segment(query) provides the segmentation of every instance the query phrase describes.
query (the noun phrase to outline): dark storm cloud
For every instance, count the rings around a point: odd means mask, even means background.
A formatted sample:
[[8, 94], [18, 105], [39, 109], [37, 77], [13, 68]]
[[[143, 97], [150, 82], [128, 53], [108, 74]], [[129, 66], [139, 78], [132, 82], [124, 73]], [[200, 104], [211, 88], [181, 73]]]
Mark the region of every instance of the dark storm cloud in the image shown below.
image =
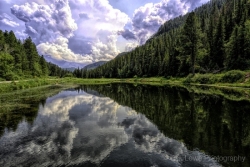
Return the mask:
[[86, 54], [91, 54], [92, 44], [90, 41], [92, 41], [92, 39], [86, 38], [82, 36], [83, 37], [72, 36], [74, 37], [69, 38], [68, 46], [74, 53], [79, 54], [85, 55]]
[[85, 13], [80, 13], [79, 16], [80, 18], [86, 20], [90, 19], [88, 15]]
[[127, 29], [126, 29], [122, 31], [118, 31], [118, 35], [123, 35], [121, 36], [127, 40], [136, 40], [137, 39], [134, 33]]

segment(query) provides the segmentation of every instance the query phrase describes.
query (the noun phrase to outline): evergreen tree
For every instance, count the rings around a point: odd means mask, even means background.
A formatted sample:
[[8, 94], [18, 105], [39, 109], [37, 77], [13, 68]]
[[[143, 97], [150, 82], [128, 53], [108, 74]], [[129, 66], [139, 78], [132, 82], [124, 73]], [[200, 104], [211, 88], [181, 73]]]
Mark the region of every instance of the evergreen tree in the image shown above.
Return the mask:
[[180, 47], [181, 55], [184, 66], [186, 66], [188, 57], [190, 58], [192, 70], [192, 73], [194, 76], [195, 72], [195, 63], [197, 55], [198, 48], [198, 44], [200, 36], [199, 27], [196, 16], [194, 12], [191, 12], [188, 17], [183, 28], [183, 30], [181, 34], [181, 45]]
[[47, 76], [49, 73], [48, 65], [47, 64], [46, 59], [45, 61], [43, 54], [40, 58], [40, 62], [39, 62], [41, 67], [42, 73], [43, 76]]

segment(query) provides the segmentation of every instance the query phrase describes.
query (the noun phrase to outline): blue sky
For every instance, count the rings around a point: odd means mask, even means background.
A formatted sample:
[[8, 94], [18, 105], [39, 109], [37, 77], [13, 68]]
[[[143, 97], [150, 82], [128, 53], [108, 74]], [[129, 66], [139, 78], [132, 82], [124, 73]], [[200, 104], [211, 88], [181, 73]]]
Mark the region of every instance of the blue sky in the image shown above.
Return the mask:
[[82, 67], [88, 64], [99, 61], [107, 61], [112, 59], [121, 52], [128, 51], [139, 45], [144, 44], [147, 39], [166, 21], [177, 16], [182, 15], [207, 2], [209, 0], [33, 0], [0, 0], [0, 30], [13, 30], [18, 38], [24, 39], [30, 35], [37, 47], [39, 53], [44, 55], [47, 60], [57, 64], [62, 67]]

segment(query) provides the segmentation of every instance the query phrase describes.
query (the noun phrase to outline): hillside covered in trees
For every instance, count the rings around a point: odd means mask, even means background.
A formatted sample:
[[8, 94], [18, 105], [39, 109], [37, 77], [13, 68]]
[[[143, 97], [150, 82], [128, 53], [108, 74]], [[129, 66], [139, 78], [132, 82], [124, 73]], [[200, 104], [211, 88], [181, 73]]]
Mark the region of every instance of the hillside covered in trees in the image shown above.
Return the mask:
[[4, 32], [0, 30], [0, 79], [9, 80], [16, 80], [22, 78], [40, 77], [45, 76], [57, 76], [61, 77], [68, 73], [68, 71], [62, 69], [58, 66], [52, 63], [47, 62], [44, 57], [39, 55], [35, 45], [30, 37], [22, 41], [17, 39], [13, 31], [7, 32], [9, 31]]
[[102, 77], [111, 78], [124, 78], [137, 76], [140, 77], [163, 76], [167, 77], [171, 76], [184, 77], [191, 73], [215, 73], [223, 71], [233, 70], [237, 69], [242, 70], [246, 70], [250, 69], [250, 0], [213, 0], [208, 3], [183, 16], [178, 17], [167, 22], [159, 28], [159, 30], [142, 46], [138, 47], [122, 56], [118, 57], [95, 69], [88, 71], [83, 69], [74, 71], [77, 77], [88, 78], [98, 78]]

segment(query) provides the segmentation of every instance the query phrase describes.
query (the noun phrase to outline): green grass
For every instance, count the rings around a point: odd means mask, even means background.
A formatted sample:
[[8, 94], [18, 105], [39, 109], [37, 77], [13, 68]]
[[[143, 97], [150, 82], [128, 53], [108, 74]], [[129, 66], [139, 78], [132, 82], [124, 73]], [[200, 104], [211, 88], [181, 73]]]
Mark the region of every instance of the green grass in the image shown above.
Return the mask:
[[250, 74], [248, 71], [244, 71], [234, 70], [233, 71], [229, 71], [224, 73], [218, 74], [195, 74], [195, 76], [190, 75], [183, 80], [183, 84], [198, 85], [204, 85], [216, 87], [235, 87], [246, 88], [250, 88]]
[[58, 84], [56, 85], [50, 85], [35, 87], [33, 88], [16, 91], [12, 91], [3, 93], [1, 93], [0, 100], [0, 114], [4, 112], [9, 111], [14, 109], [25, 108], [29, 108], [31, 104], [35, 104], [40, 102], [41, 100], [45, 100], [48, 98], [46, 97], [52, 96], [56, 94], [62, 90], [69, 88], [77, 87], [77, 85], [69, 85], [63, 84], [65, 85]]
[[38, 78], [25, 80], [13, 81], [10, 83], [0, 83], [0, 93], [9, 92], [17, 90], [21, 90], [48, 85], [66, 84], [87, 85], [103, 84], [118, 83], [129, 83], [138, 84], [161, 85], [194, 85], [198, 86], [201, 85], [205, 85], [211, 87], [231, 87], [250, 88], [250, 71], [241, 71], [235, 70], [219, 74], [195, 74], [194, 76], [190, 75], [185, 78], [175, 78], [171, 77], [167, 78], [162, 77], [140, 78], [137, 77], [133, 78], [128, 78], [120, 79], [116, 78], [110, 79], [105, 78], [89, 79], [84, 79], [71, 77], [61, 78], [52, 77], [42, 78]]

